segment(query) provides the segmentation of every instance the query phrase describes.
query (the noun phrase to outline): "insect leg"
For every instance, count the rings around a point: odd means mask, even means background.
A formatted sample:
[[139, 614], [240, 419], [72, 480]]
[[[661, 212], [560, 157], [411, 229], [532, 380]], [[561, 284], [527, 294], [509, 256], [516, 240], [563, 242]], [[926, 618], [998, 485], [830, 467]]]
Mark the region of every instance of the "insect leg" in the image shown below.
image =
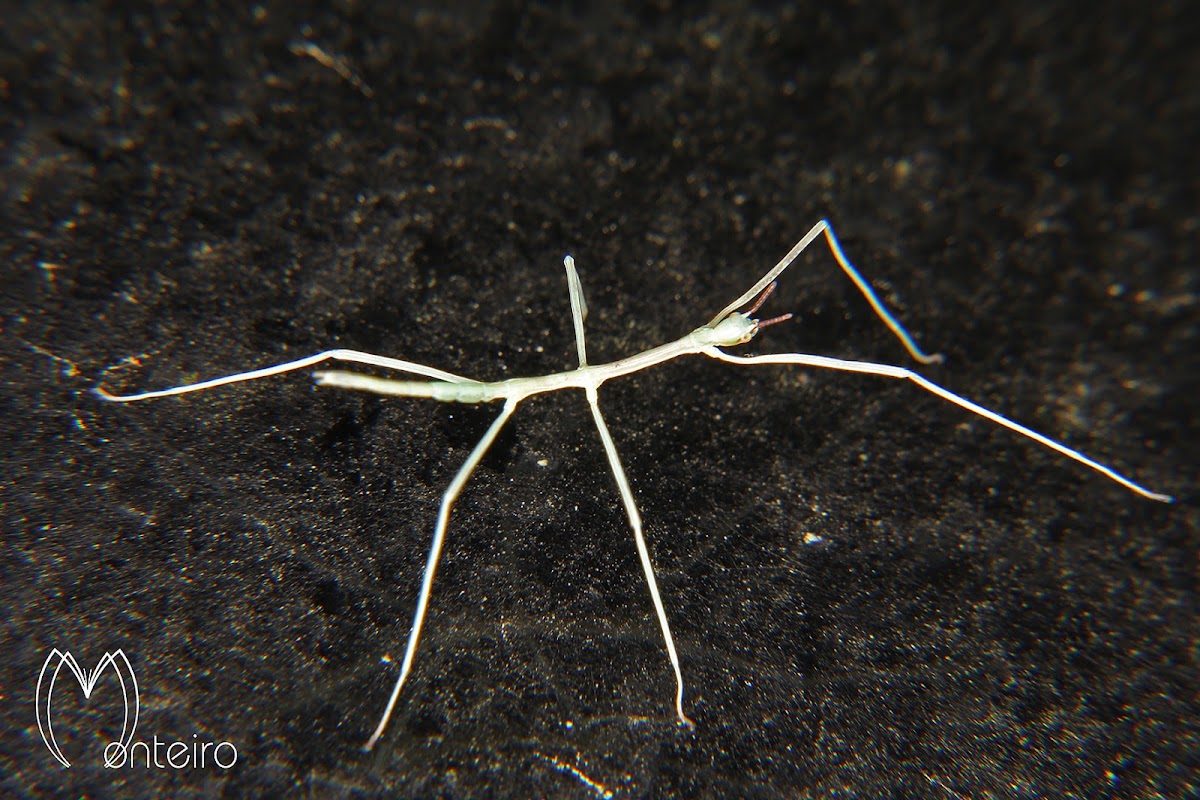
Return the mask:
[[92, 391], [105, 400], [124, 403], [156, 398], [186, 394], [233, 383], [250, 381], [298, 370], [332, 359], [366, 364], [425, 376], [441, 381], [456, 383], [475, 383], [470, 379], [413, 362], [353, 350], [335, 349], [280, 364], [166, 389], [122, 396], [114, 395], [99, 385]]
[[643, 533], [641, 517], [611, 436], [598, 406], [598, 396], [595, 388], [587, 388], [587, 395], [589, 404], [633, 532], [637, 549], [677, 683], [675, 706], [680, 723], [691, 728], [693, 724], [683, 711], [683, 682], [679, 658], [677, 653]]
[[758, 356], [735, 356], [713, 347], [703, 350], [705, 354], [722, 361], [741, 365], [764, 364], [792, 364], [884, 376], [912, 381], [922, 388], [962, 408], [1031, 439], [1048, 448], [1080, 463], [1137, 493], [1149, 499], [1161, 502], [1174, 502], [1174, 497], [1152, 491], [1078, 451], [952, 392], [905, 368], [898, 366], [796, 353]]
[[383, 733], [390, 719], [402, 688], [410, 672], [419, 638], [428, 608], [434, 576], [437, 568], [444, 542], [450, 513], [454, 503], [473, 472], [520, 401], [510, 398], [505, 403], [503, 409], [470, 454], [443, 495], [433, 539], [424, 570], [416, 608], [401, 666], [401, 670], [379, 724], [364, 747], [368, 751], [372, 749]]
[[708, 324], [711, 328], [731, 313], [740, 308], [775, 281], [814, 240], [823, 233], [832, 252], [839, 265], [869, 303], [876, 314], [900, 340], [913, 358], [922, 364], [941, 363], [944, 359], [941, 354], [929, 355], [919, 348], [906, 330], [885, 307], [873, 290], [847, 258], [828, 221], [821, 218], [792, 248], [778, 263], [741, 296], [723, 309]]
[[823, 225], [823, 231], [831, 251], [841, 267], [871, 306], [876, 314], [902, 343], [914, 359], [922, 364], [941, 363], [945, 360], [941, 353], [926, 354], [915, 342], [903, 326], [887, 309], [879, 299], [871, 287], [862, 277], [846, 256], [828, 221], [823, 219], [817, 225]]
[[567, 274], [574, 330], [576, 339], [579, 362], [579, 368], [587, 366], [583, 324], [586, 317], [587, 311], [580, 280], [574, 264], [574, 259], [569, 255], [564, 258], [564, 264]]

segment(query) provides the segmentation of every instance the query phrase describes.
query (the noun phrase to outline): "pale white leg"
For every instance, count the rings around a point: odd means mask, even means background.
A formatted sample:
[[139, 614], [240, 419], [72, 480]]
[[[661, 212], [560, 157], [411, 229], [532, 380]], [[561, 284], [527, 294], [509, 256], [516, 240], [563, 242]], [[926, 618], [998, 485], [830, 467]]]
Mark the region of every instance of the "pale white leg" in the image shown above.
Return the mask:
[[828, 221], [822, 218], [813, 227], [776, 265], [738, 299], [728, 305], [709, 322], [709, 326], [714, 326], [732, 312], [738, 309], [757, 296], [785, 270], [822, 232], [838, 264], [868, 302], [877, 315], [899, 339], [914, 359], [921, 363], [940, 363], [945, 359], [939, 354], [928, 355], [920, 349], [906, 330], [885, 307], [873, 290], [847, 258]]
[[569, 255], [564, 258], [564, 264], [567, 274], [570, 300], [580, 368], [587, 366], [583, 324], [586, 317], [587, 311], [580, 280], [574, 264], [574, 259]]
[[443, 495], [432, 543], [424, 570], [415, 613], [402, 662], [400, 673], [379, 724], [364, 747], [368, 751], [372, 749], [383, 733], [390, 719], [403, 686], [410, 672], [418, 642], [427, 611], [433, 582], [444, 542], [450, 513], [454, 503], [473, 472], [518, 404], [519, 400], [509, 399], [505, 403], [502, 411], [475, 447]]
[[749, 289], [743, 294], [724, 308], [709, 321], [708, 326], [713, 327], [732, 312], [740, 308], [752, 299], [756, 297], [786, 269], [811, 243], [829, 225], [823, 218], [810, 229], [773, 268], [764, 275]]
[[824, 225], [824, 232], [831, 251], [846, 274], [856, 286], [878, 316], [902, 343], [915, 360], [924, 364], [944, 362], [944, 357], [938, 353], [930, 355], [921, 350], [906, 330], [885, 307], [873, 290], [847, 258], [828, 221], [823, 219], [817, 226]]
[[671, 633], [668, 620], [656, 580], [648, 549], [643, 534], [642, 521], [630, 487], [611, 436], [598, 406], [598, 396], [595, 388], [587, 388], [587, 398], [634, 535], [636, 546], [664, 638], [669, 658], [676, 678], [677, 688], [675, 701], [677, 713], [680, 723], [691, 728], [693, 724], [683, 711], [683, 682], [680, 663]]
[[[678, 717], [681, 723], [691, 728], [693, 724], [683, 711], [683, 683], [680, 663], [677, 653], [643, 533], [642, 521], [630, 487], [611, 436], [598, 405], [598, 394], [595, 387], [588, 387], [586, 391], [588, 402], [591, 410], [633, 532], [638, 553], [677, 683], [675, 703]], [[573, 319], [579, 359], [581, 368], [587, 366], [583, 324], [586, 312], [581, 285], [572, 258], [568, 256], [563, 260], [567, 271]]]
[[897, 366], [867, 362], [846, 360], [807, 354], [785, 354], [754, 356], [735, 356], [724, 352], [715, 347], [709, 347], [702, 352], [718, 360], [740, 365], [761, 364], [784, 364], [809, 366], [910, 380], [922, 388], [967, 410], [1029, 438], [1100, 473], [1146, 498], [1162, 502], [1173, 502], [1174, 498], [1169, 495], [1154, 492], [1077, 451], [937, 385], [913, 371]]
[[93, 392], [106, 400], [117, 402], [131, 402], [155, 398], [186, 394], [233, 383], [249, 381], [285, 373], [304, 368], [332, 359], [359, 363], [421, 375], [441, 381], [456, 383], [476, 383], [470, 379], [416, 363], [353, 350], [335, 349], [285, 363], [162, 390], [122, 396], [113, 395], [101, 387], [94, 387]]

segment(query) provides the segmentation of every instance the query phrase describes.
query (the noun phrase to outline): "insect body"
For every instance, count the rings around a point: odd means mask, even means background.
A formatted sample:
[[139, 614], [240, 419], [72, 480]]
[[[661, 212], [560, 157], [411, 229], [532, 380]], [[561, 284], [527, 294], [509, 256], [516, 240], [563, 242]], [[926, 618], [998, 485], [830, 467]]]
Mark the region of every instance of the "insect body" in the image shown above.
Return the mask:
[[[923, 353], [846, 257], [827, 220], [820, 220], [768, 273], [704, 325], [676, 341], [604, 365], [588, 365], [583, 328], [585, 309], [581, 285], [571, 255], [565, 258], [579, 366], [573, 370], [542, 376], [483, 383], [417, 363], [351, 350], [331, 350], [286, 363], [163, 390], [116, 397], [98, 386], [96, 392], [108, 401], [129, 402], [189, 393], [231, 383], [248, 381], [309, 367], [332, 359], [420, 375], [430, 380], [393, 380], [344, 371], [317, 371], [314, 376], [319, 385], [362, 390], [379, 394], [429, 398], [446, 402], [478, 403], [504, 401], [501, 412], [472, 451], [444, 492], [399, 674], [380, 721], [364, 747], [371, 750], [386, 729], [412, 665], [426, 615], [453, 503], [508, 419], [523, 400], [534, 395], [565, 389], [583, 389], [634, 535], [636, 546], [676, 681], [675, 710], [681, 724], [692, 725], [684, 711], [682, 671], [644, 536], [641, 519], [634, 497], [598, 403], [598, 388], [606, 381], [631, 374], [686, 355], [702, 355], [736, 365], [796, 365], [862, 373], [907, 380], [952, 403], [1033, 440], [1100, 473], [1148, 499], [1171, 503], [1171, 496], [1153, 492], [1082, 453], [947, 390], [906, 367], [797, 353], [737, 357], [722, 349], [747, 343], [764, 327], [784, 321], [790, 314], [762, 321], [753, 317], [775, 286], [775, 279], [822, 233], [841, 268], [915, 360], [924, 364], [942, 362], [941, 355]], [[758, 297], [746, 313], [736, 310]]]

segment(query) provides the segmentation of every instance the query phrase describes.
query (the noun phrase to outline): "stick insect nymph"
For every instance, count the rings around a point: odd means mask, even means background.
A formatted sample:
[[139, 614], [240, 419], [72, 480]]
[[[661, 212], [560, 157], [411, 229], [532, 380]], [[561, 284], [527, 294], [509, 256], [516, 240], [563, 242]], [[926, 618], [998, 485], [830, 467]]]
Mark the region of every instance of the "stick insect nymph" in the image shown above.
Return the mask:
[[[906, 380], [962, 408], [1009, 429], [1082, 464], [1150, 500], [1172, 502], [1171, 496], [1151, 491], [1080, 452], [960, 396], [901, 366], [799, 353], [746, 356], [733, 355], [721, 349], [748, 343], [762, 328], [791, 318], [790, 313], [760, 322], [753, 317], [774, 288], [776, 279], [822, 233], [839, 266], [916, 362], [926, 364], [942, 362], [940, 354], [926, 354], [885, 307], [845, 255], [827, 220], [822, 219], [762, 278], [698, 329], [675, 341], [608, 364], [588, 365], [584, 334], [585, 309], [580, 281], [571, 256], [564, 258], [579, 365], [576, 369], [544, 376], [480, 382], [417, 363], [351, 350], [330, 350], [290, 362], [167, 389], [118, 397], [97, 386], [96, 393], [109, 401], [128, 402], [189, 393], [231, 383], [253, 380], [305, 368], [329, 360], [340, 360], [420, 375], [430, 380], [411, 381], [386, 379], [344, 371], [319, 371], [313, 374], [318, 385], [364, 390], [378, 394], [430, 398], [445, 402], [481, 403], [504, 400], [503, 409], [465, 460], [443, 495], [400, 671], [380, 721], [364, 747], [370, 751], [386, 728], [411, 669], [427, 610], [453, 503], [519, 403], [533, 395], [564, 389], [583, 389], [634, 536], [636, 547], [676, 682], [675, 709], [680, 724], [693, 725], [684, 712], [682, 670], [644, 536], [641, 517], [613, 441], [598, 404], [598, 388], [607, 381], [687, 355], [702, 355], [734, 365], [794, 365], [868, 374]], [[754, 304], [744, 313], [737, 310], [756, 297]]]

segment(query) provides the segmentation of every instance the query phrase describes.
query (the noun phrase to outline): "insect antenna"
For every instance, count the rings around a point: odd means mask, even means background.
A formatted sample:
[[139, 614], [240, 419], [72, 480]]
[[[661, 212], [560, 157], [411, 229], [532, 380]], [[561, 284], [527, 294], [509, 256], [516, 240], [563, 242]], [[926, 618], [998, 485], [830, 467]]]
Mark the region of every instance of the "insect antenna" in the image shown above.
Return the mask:
[[787, 313], [764, 321], [757, 321], [756, 325], [759, 330], [766, 327], [790, 320], [795, 316], [791, 311]]
[[746, 316], [752, 315], [761, 307], [775, 290], [777, 286], [778, 281], [773, 281], [762, 292], [755, 301], [751, 308], [744, 312]]
[[[768, 285], [758, 297], [750, 308], [744, 313], [748, 317], [760, 309], [777, 287], [777, 281], [773, 281]], [[790, 312], [764, 321], [756, 321], [756, 328], [760, 329], [792, 319], [794, 314]]]

